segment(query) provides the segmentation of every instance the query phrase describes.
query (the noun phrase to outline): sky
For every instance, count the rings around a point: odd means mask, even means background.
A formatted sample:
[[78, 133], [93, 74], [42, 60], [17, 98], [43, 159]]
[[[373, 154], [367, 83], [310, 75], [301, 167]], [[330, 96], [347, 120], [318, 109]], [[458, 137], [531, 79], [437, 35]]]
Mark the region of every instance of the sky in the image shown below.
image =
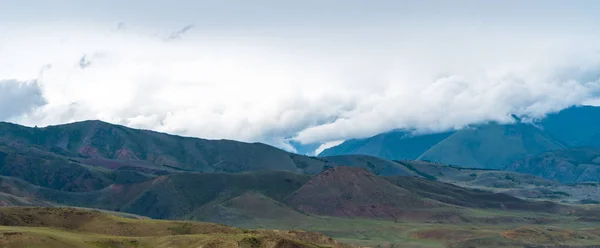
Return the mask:
[[131, 127], [211, 139], [231, 139], [249, 142], [263, 142], [289, 151], [314, 153], [348, 139], [369, 137], [392, 129], [407, 129], [422, 133], [442, 131], [490, 121], [511, 122], [511, 113], [535, 119], [573, 105], [600, 103], [600, 1], [398, 1], [316, 0], [294, 1], [258, 0], [254, 1], [136, 0], [125, 1], [27, 0], [0, 0], [0, 120], [32, 126], [43, 126], [95, 119]]

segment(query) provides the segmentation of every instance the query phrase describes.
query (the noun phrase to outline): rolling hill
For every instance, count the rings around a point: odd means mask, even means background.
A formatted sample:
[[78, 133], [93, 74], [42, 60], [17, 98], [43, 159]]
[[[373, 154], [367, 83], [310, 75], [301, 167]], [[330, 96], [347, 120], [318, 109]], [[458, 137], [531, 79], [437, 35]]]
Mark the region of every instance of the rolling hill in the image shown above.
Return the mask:
[[519, 160], [506, 167], [506, 171], [511, 171], [535, 175], [544, 178], [557, 181], [568, 184], [588, 182], [600, 182], [600, 148], [589, 148], [583, 147], [570, 149], [551, 151]]
[[420, 161], [406, 161], [395, 161], [412, 169], [424, 178], [440, 182], [444, 182], [463, 187], [473, 189], [479, 189], [487, 191], [508, 194], [519, 198], [551, 201], [575, 204], [581, 203], [592, 204], [600, 202], [600, 188], [598, 183], [581, 183], [569, 185], [534, 175], [502, 170], [467, 168], [448, 165], [434, 162]]
[[5, 247], [54, 247], [58, 248], [67, 247], [191, 247], [198, 247], [283, 248], [296, 247], [300, 248], [335, 247], [349, 247], [321, 234], [295, 231], [247, 230], [209, 223], [173, 221], [161, 221], [146, 219], [134, 219], [115, 216], [97, 211], [68, 208], [0, 208], [0, 246]]
[[519, 159], [538, 154], [548, 151], [566, 148], [563, 144], [544, 133], [542, 131], [531, 125], [519, 123], [518, 124], [504, 125], [492, 123], [488, 124], [460, 130], [444, 140], [438, 143], [422, 154], [416, 159], [438, 162], [466, 167], [496, 169], [503, 168], [515, 161]]
[[326, 171], [316, 176], [292, 194], [285, 200], [300, 211], [318, 215], [379, 218], [398, 219], [403, 217], [411, 210], [438, 207], [442, 205], [438, 202], [416, 196], [406, 189], [397, 187], [383, 179], [359, 168], [337, 167]]
[[[432, 210], [441, 209], [445, 211], [464, 207], [505, 209], [514, 210], [528, 210], [532, 207], [525, 204], [514, 204], [515, 202], [528, 203], [509, 196], [457, 187], [453, 188], [445, 183], [405, 176], [379, 177], [364, 169], [355, 167], [334, 167], [314, 176], [281, 171], [261, 171], [242, 173], [195, 173], [183, 172], [157, 177], [148, 181], [132, 184], [114, 184], [102, 189], [86, 192], [69, 192], [37, 186], [21, 180], [9, 177], [0, 178], [0, 192], [10, 196], [25, 199], [35, 199], [38, 204], [16, 204], [20, 205], [33, 205], [50, 204], [102, 209], [129, 213], [161, 219], [188, 219], [226, 223], [234, 225], [265, 219], [278, 220], [286, 218], [272, 213], [287, 213], [283, 216], [293, 216], [306, 217], [306, 214], [317, 215], [395, 219], [404, 219], [411, 210]], [[487, 205], [471, 205], [464, 203], [468, 200], [450, 200], [436, 196], [443, 195], [457, 199], [465, 199], [476, 202], [475, 198], [481, 198], [480, 202], [496, 198]], [[421, 182], [403, 185], [402, 182]]]

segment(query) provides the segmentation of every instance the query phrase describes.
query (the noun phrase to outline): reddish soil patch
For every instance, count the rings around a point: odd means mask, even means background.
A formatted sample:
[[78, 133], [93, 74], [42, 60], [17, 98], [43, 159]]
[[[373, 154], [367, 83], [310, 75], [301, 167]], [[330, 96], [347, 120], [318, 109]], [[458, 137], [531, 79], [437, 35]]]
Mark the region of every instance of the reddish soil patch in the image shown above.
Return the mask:
[[287, 202], [301, 211], [319, 215], [348, 216], [395, 219], [408, 218], [428, 218], [438, 213], [431, 213], [421, 210], [439, 206], [439, 203], [423, 199], [414, 195], [408, 190], [398, 187], [379, 177], [361, 168], [347, 167], [337, 167], [328, 170], [316, 176], [301, 188], [287, 198]]

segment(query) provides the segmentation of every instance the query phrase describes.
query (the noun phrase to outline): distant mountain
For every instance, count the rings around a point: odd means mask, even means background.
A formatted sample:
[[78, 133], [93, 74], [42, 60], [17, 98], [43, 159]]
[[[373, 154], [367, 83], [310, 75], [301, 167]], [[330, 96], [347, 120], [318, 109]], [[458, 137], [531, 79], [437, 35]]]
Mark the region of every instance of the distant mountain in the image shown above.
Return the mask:
[[38, 129], [7, 123], [0, 123], [0, 175], [17, 177], [35, 184], [55, 189], [73, 191], [87, 191], [101, 188], [114, 183], [131, 183], [174, 172], [220, 172], [233, 173], [264, 170], [279, 170], [310, 174], [316, 174], [328, 168], [342, 165], [360, 167], [382, 175], [415, 175], [411, 171], [396, 163], [373, 157], [361, 155], [337, 156], [326, 158], [319, 158], [294, 154], [260, 143], [249, 143], [227, 140], [209, 140], [171, 135], [152, 131], [132, 129], [99, 121], [87, 121]]
[[600, 182], [600, 148], [587, 148], [577, 148], [553, 151], [544, 153], [534, 156], [519, 160], [506, 167], [506, 170], [511, 171], [530, 174], [556, 181], [569, 184], [587, 182]]
[[209, 140], [183, 137], [150, 131], [133, 129], [98, 121], [86, 121], [77, 123], [41, 128], [32, 128], [6, 123], [0, 123], [0, 139], [4, 139], [6, 144], [16, 144], [23, 146], [33, 146], [56, 154], [88, 160], [87, 163], [98, 164], [111, 160], [135, 162], [136, 165], [157, 169], [172, 169], [188, 171], [211, 172], [235, 172], [268, 169], [295, 171], [310, 170], [318, 172], [323, 165], [317, 160], [312, 160], [308, 163], [303, 163], [304, 168], [298, 168], [291, 154], [271, 146], [259, 143], [248, 143], [226, 140]]
[[[434, 162], [420, 161], [394, 161], [413, 170], [425, 179], [434, 180], [438, 182], [444, 182], [467, 188], [476, 189], [500, 193], [505, 193], [516, 197], [528, 199], [545, 200], [568, 203], [593, 203], [600, 202], [600, 183], [578, 183], [574, 185], [566, 185], [554, 180], [542, 178], [543, 175], [534, 175], [515, 172], [502, 169], [497, 170], [469, 168], [448, 165]], [[554, 170], [549, 168], [548, 173]]]
[[359, 154], [368, 155], [393, 160], [410, 160], [415, 159], [434, 145], [449, 137], [454, 132], [449, 132], [433, 134], [414, 135], [409, 132], [401, 131], [392, 131], [377, 135], [373, 137], [365, 139], [358, 139], [348, 140], [337, 146], [325, 150], [318, 155], [323, 157], [327, 156], [344, 155]]
[[548, 151], [566, 148], [563, 144], [532, 125], [522, 123], [501, 125], [501, 124], [490, 123], [485, 125], [476, 126], [471, 128], [466, 128], [456, 132], [449, 137], [435, 145], [421, 155], [416, 159], [423, 160], [434, 161], [447, 164], [458, 165], [465, 167], [498, 169], [503, 168], [510, 164], [516, 160]]
[[350, 140], [322, 152], [319, 156], [327, 156], [357, 154], [364, 154], [394, 160], [411, 160], [418, 159], [427, 160], [466, 167], [502, 169], [516, 160], [554, 150], [584, 146], [600, 148], [600, 107], [588, 106], [575, 106], [556, 113], [551, 113], [545, 118], [533, 123], [524, 123], [521, 118], [513, 115], [516, 123], [503, 125], [494, 123], [473, 126], [452, 132], [422, 135], [411, 135], [407, 132], [401, 131], [393, 131], [380, 134], [370, 138]]
[[579, 147], [586, 146], [600, 148], [600, 107], [588, 106], [577, 106], [568, 108], [557, 113], [550, 114], [545, 118], [539, 122], [539, 126], [548, 134], [570, 147]]

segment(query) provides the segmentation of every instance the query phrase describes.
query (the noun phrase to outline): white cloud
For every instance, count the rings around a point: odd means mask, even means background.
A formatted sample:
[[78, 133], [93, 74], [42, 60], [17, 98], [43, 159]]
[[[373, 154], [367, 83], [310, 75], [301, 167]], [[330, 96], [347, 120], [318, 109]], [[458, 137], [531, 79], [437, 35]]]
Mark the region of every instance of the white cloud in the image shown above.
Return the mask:
[[337, 146], [343, 143], [345, 141], [343, 140], [339, 140], [337, 141], [333, 141], [327, 142], [319, 146], [315, 151], [313, 155], [315, 155], [315, 156], [319, 154], [325, 150], [332, 147]]
[[[427, 26], [417, 30], [409, 25], [375, 28], [346, 27], [334, 30], [322, 29], [314, 32], [274, 30], [210, 32], [197, 26], [179, 39], [164, 40], [174, 28], [150, 31], [146, 28], [136, 28], [128, 22], [127, 29], [114, 30], [116, 25], [82, 24], [78, 26], [59, 24], [38, 25], [33, 27], [0, 29], [0, 78], [14, 78], [22, 81], [36, 78], [46, 105], [36, 104], [35, 111], [13, 116], [11, 120], [28, 125], [49, 125], [88, 119], [97, 119], [142, 128], [207, 138], [221, 138], [264, 142], [291, 150], [290, 139], [304, 143], [322, 143], [321, 150], [342, 140], [369, 136], [396, 128], [418, 128], [423, 131], [448, 129], [486, 120], [510, 121], [507, 114], [513, 113], [537, 116], [574, 104], [593, 101], [600, 92], [600, 38], [596, 35], [587, 33], [566, 35], [562, 32], [530, 33], [518, 29], [506, 31], [481, 27], [455, 27], [450, 29]], [[85, 58], [85, 70], [79, 63]]]

